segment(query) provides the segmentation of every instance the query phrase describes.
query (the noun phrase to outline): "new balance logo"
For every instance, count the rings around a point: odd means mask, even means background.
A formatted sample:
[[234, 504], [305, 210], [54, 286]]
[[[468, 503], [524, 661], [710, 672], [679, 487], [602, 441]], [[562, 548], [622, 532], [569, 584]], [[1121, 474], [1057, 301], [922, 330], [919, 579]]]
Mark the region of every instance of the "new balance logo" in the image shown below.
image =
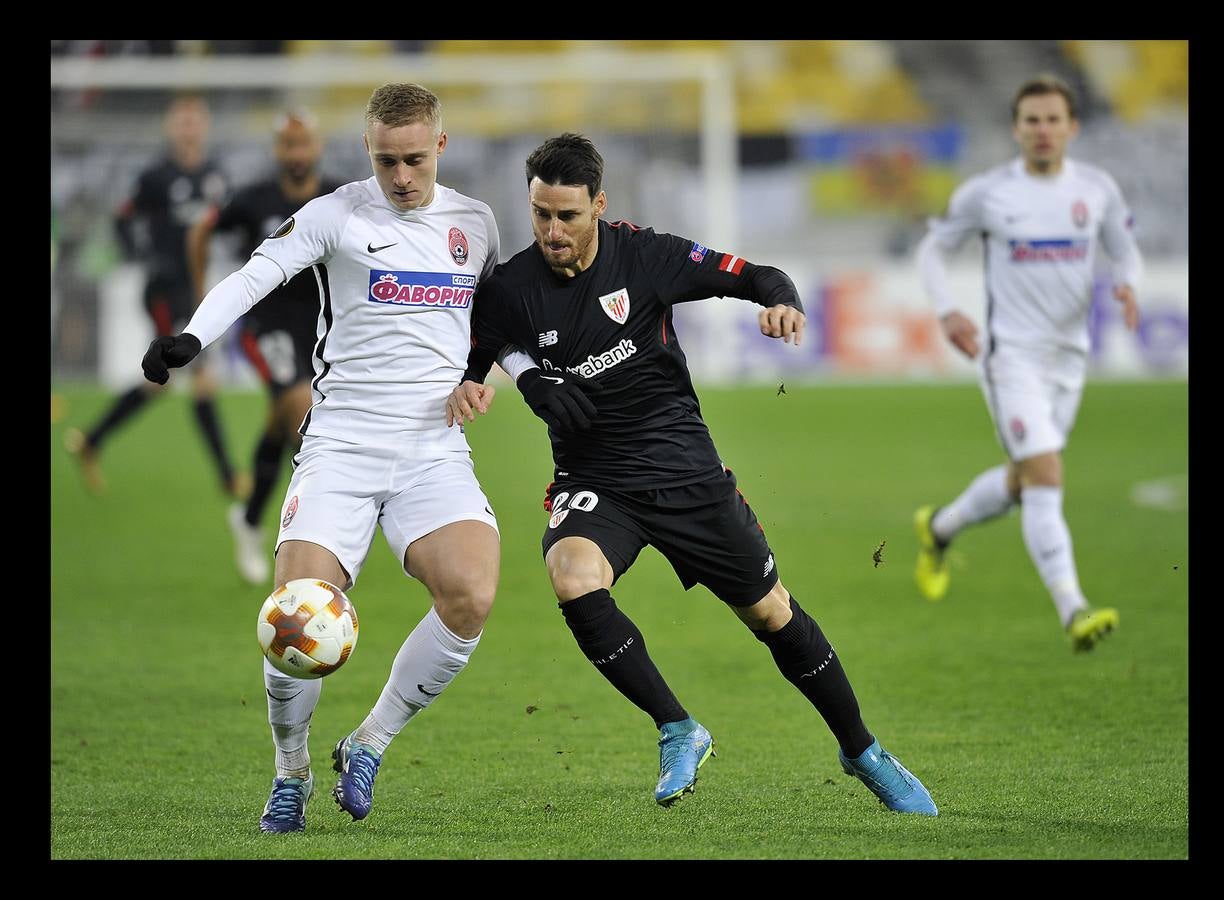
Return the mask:
[[765, 565], [763, 575], [766, 576], [773, 570], [775, 563], [772, 554], [770, 554]]
[[555, 330], [550, 330], [539, 334], [539, 347], [542, 347], [554, 345], [558, 343], [558, 332]]

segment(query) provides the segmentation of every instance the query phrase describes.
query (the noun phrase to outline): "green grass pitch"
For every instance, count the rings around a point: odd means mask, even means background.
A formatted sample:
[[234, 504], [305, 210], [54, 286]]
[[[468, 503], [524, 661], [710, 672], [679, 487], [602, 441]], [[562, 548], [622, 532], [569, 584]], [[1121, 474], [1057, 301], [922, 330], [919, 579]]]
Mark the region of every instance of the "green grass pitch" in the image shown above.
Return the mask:
[[[685, 594], [664, 559], [649, 549], [613, 591], [683, 703], [714, 734], [719, 755], [703, 767], [697, 791], [669, 810], [656, 807], [657, 737], [649, 720], [614, 692], [579, 654], [551, 595], [538, 545], [547, 518], [539, 503], [551, 472], [546, 433], [507, 384], [489, 415], [468, 428], [478, 475], [500, 518], [503, 556], [499, 596], [474, 660], [440, 700], [410, 723], [385, 756], [370, 818], [354, 824], [331, 801], [330, 747], [360, 722], [378, 695], [399, 644], [428, 608], [423, 588], [403, 576], [380, 534], [352, 596], [362, 622], [359, 645], [344, 669], [326, 680], [310, 738], [316, 784], [304, 835], [262, 835], [256, 826], [274, 771], [254, 619], [267, 591], [242, 584], [234, 570], [226, 509], [182, 391], [163, 398], [112, 439], [102, 458], [110, 489], [102, 497], [89, 496], [62, 445], [64, 427], [91, 424], [109, 400], [100, 389], [53, 385], [61, 416], [51, 427], [51, 856], [55, 858], [1186, 858], [1188, 854], [1188, 421], [1187, 384], [1090, 382], [1066, 457], [1066, 508], [1082, 583], [1092, 603], [1119, 608], [1122, 628], [1091, 654], [1073, 656], [1023, 546], [1017, 514], [964, 533], [952, 550], [953, 581], [945, 601], [927, 604], [913, 588], [912, 510], [926, 502], [948, 502], [977, 473], [1003, 459], [975, 385], [706, 389], [699, 394], [716, 443], [767, 532], [784, 582], [831, 638], [854, 685], [869, 729], [927, 784], [940, 808], [939, 818], [893, 815], [838, 767], [836, 743], [814, 710], [777, 672], [767, 651], [702, 587]], [[230, 447], [245, 468], [264, 414], [261, 393], [231, 393], [221, 403]], [[284, 484], [271, 502], [265, 529], [270, 550]], [[1133, 490], [1143, 486], [1156, 505], [1134, 503]]]

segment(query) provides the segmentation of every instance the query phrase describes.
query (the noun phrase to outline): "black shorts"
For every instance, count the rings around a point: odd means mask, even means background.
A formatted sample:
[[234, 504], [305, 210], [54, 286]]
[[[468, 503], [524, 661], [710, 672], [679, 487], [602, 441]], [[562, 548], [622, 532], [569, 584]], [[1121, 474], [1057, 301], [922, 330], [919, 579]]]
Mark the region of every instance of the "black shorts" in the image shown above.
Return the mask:
[[778, 581], [778, 571], [762, 527], [736, 486], [736, 479], [729, 469], [711, 479], [685, 486], [639, 491], [624, 491], [588, 485], [577, 479], [560, 480], [550, 486], [551, 515], [541, 543], [545, 556], [553, 544], [565, 537], [585, 537], [598, 545], [614, 571], [614, 583], [632, 564], [643, 547], [650, 545], [659, 550], [672, 566], [686, 590], [700, 583], [730, 606], [750, 606], [764, 597]]
[[244, 322], [240, 337], [243, 352], [255, 368], [274, 400], [287, 389], [298, 382], [308, 381], [314, 377], [313, 352], [316, 340], [314, 319], [305, 322], [301, 316], [294, 320], [282, 322], [263, 319]]
[[149, 279], [146, 285], [144, 299], [145, 308], [152, 319], [158, 337], [174, 335], [180, 333], [192, 316], [195, 305], [192, 300], [191, 291], [185, 281], [156, 275]]

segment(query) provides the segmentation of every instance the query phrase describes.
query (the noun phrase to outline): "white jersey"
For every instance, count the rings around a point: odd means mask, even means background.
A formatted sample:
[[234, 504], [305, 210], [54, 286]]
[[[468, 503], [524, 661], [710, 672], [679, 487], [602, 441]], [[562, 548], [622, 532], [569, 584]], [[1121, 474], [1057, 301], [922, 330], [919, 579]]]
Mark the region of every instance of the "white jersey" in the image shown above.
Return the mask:
[[226, 295], [210, 305], [211, 293], [186, 329], [207, 344], [224, 330], [224, 317], [231, 322], [264, 293], [269, 272], [285, 281], [312, 266], [318, 283], [321, 304], [314, 357], [313, 404], [300, 432], [360, 444], [392, 445], [409, 454], [469, 450], [461, 428], [445, 425], [445, 401], [466, 367], [470, 346], [470, 321], [473, 295], [480, 281], [491, 274], [499, 258], [499, 235], [489, 206], [437, 183], [431, 204], [408, 212], [393, 208], [372, 176], [309, 202], [257, 248], [245, 269], [248, 283], [230, 289], [224, 281], [212, 292]]
[[1023, 159], [1017, 159], [966, 181], [953, 195], [945, 218], [931, 220], [929, 233], [918, 256], [923, 279], [940, 315], [957, 307], [942, 283], [942, 268], [934, 253], [957, 249], [971, 233], [985, 239], [986, 329], [991, 341], [1033, 348], [1060, 347], [1086, 353], [1090, 346], [1087, 318], [1091, 302], [1097, 241], [1115, 263], [1115, 282], [1137, 288], [1141, 270], [1141, 259], [1131, 231], [1131, 216], [1117, 185], [1109, 174], [1097, 167], [1065, 158], [1060, 173], [1050, 178], [1027, 173]]

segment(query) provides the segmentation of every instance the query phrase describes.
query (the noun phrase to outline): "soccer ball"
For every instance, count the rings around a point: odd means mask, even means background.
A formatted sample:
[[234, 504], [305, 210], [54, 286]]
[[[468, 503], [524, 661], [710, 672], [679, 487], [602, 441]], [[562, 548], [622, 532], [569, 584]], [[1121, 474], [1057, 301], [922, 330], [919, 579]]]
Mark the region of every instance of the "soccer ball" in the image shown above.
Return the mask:
[[265, 601], [259, 613], [257, 625], [257, 638], [265, 656], [275, 668], [288, 675], [306, 679], [318, 678], [334, 672], [350, 657], [358, 638], [358, 619], [353, 605], [343, 592], [328, 582], [312, 579], [295, 579], [275, 590]]

